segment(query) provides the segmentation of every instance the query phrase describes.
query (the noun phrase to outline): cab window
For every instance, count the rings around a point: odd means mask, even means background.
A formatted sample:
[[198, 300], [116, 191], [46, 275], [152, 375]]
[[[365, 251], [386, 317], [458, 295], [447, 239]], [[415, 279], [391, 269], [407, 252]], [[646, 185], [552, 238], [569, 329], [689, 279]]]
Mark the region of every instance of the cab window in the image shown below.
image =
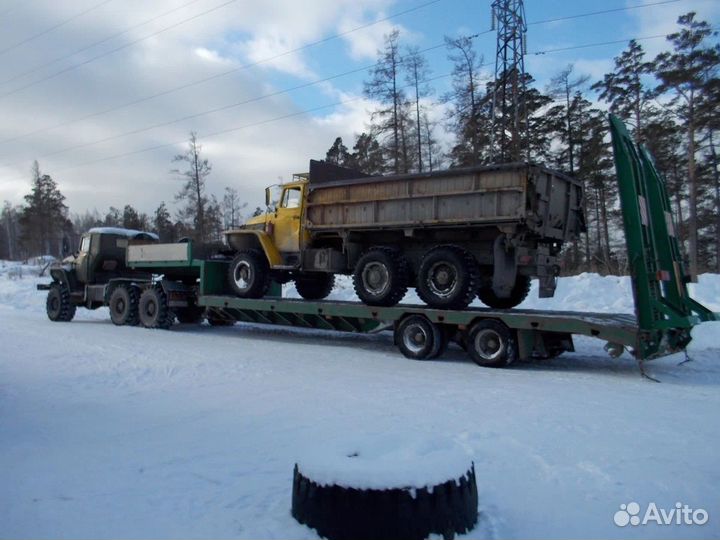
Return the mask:
[[84, 253], [89, 252], [90, 248], [90, 236], [84, 236], [81, 241], [80, 249], [81, 250], [79, 251]]
[[288, 188], [284, 190], [280, 206], [283, 208], [297, 208], [300, 206], [301, 192], [301, 188]]

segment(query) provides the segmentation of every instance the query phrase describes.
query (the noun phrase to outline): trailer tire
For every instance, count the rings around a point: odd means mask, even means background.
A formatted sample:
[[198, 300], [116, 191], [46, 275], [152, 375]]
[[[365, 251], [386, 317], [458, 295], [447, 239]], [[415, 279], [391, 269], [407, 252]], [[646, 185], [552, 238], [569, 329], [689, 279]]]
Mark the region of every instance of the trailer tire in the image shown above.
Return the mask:
[[267, 259], [263, 253], [254, 249], [239, 251], [231, 262], [228, 269], [228, 281], [231, 288], [236, 295], [242, 298], [262, 298], [267, 293], [270, 283], [270, 269]]
[[479, 267], [474, 257], [467, 251], [457, 246], [448, 245], [436, 247], [425, 254], [420, 265], [417, 282], [417, 292], [421, 299], [431, 307], [441, 309], [464, 309], [471, 303], [476, 293], [479, 281]]
[[407, 291], [409, 278], [409, 266], [405, 257], [398, 251], [388, 247], [373, 247], [363, 254], [357, 262], [353, 275], [353, 283], [356, 294], [365, 304], [379, 306], [392, 306], [398, 303], [405, 295]]
[[502, 322], [492, 319], [483, 319], [474, 323], [468, 331], [465, 340], [467, 351], [475, 363], [483, 367], [502, 367], [508, 365], [517, 359], [517, 347], [515, 338], [512, 331]]
[[435, 358], [443, 352], [447, 345], [447, 336], [439, 326], [433, 323], [426, 317], [422, 315], [408, 315], [401, 320], [396, 328], [394, 338], [396, 344], [403, 355], [411, 359], [422, 360]]
[[305, 273], [298, 275], [295, 279], [295, 286], [298, 293], [301, 297], [307, 300], [321, 300], [326, 298], [331, 292], [335, 283], [335, 278], [334, 274], [317, 272], [319, 273]]
[[476, 526], [478, 515], [478, 497], [474, 465], [462, 476], [437, 485], [415, 489], [407, 488], [361, 489], [334, 484], [327, 485], [314, 481], [303, 474], [296, 465], [294, 469], [291, 514], [299, 522], [315, 529], [319, 536], [332, 540], [381, 539], [395, 538], [409, 540], [422, 540], [434, 533], [450, 540], [456, 535], [468, 532]]
[[72, 320], [76, 312], [76, 306], [71, 301], [69, 289], [64, 283], [55, 281], [51, 286], [46, 301], [46, 312], [49, 319], [55, 322], [68, 322]]
[[518, 275], [515, 283], [509, 297], [505, 298], [498, 297], [492, 288], [491, 284], [482, 285], [478, 290], [478, 298], [486, 305], [495, 309], [510, 309], [515, 307], [524, 301], [530, 291], [531, 283], [530, 277], [523, 275]]
[[139, 314], [138, 310], [139, 298], [139, 293], [137, 288], [131, 285], [120, 284], [115, 287], [112, 292], [108, 304], [112, 323], [119, 326], [125, 325], [134, 326], [139, 323]]
[[139, 313], [140, 321], [144, 327], [154, 329], [169, 329], [172, 325], [175, 317], [168, 305], [167, 296], [160, 285], [155, 285], [146, 289], [140, 296], [139, 309]]

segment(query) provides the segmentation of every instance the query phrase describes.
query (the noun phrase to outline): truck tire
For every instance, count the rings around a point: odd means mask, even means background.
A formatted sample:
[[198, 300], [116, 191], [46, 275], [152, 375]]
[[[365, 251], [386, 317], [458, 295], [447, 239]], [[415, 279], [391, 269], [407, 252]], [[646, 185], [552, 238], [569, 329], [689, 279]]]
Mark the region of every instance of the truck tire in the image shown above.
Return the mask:
[[263, 253], [253, 249], [239, 251], [231, 262], [228, 269], [228, 281], [231, 288], [236, 295], [243, 298], [262, 298], [267, 293], [270, 283], [270, 272], [269, 265], [266, 258]]
[[67, 286], [63, 283], [55, 281], [51, 286], [46, 301], [46, 310], [48, 318], [52, 321], [59, 322], [68, 322], [72, 320], [76, 312], [76, 306], [71, 302], [70, 293]]
[[435, 358], [441, 354], [447, 345], [447, 339], [445, 334], [440, 327], [432, 322], [422, 315], [410, 315], [403, 318], [397, 326], [395, 332], [394, 338], [396, 344], [403, 355], [408, 358], [422, 360]]
[[160, 285], [155, 285], [143, 291], [140, 297], [139, 306], [139, 315], [140, 321], [144, 327], [155, 329], [168, 329], [172, 326], [174, 319], [174, 314], [169, 310], [167, 296]]
[[418, 294], [425, 303], [432, 307], [440, 309], [464, 309], [471, 303], [476, 293], [479, 281], [479, 267], [473, 256], [465, 250], [456, 246], [440, 246], [429, 251], [423, 258], [418, 272], [417, 289]]
[[517, 350], [516, 341], [512, 332], [504, 323], [493, 319], [484, 319], [478, 321], [471, 326], [465, 339], [466, 349], [475, 363], [483, 367], [502, 367], [508, 365], [517, 359]]
[[370, 540], [389, 539], [422, 540], [434, 533], [448, 540], [474, 529], [478, 516], [478, 497], [474, 465], [462, 476], [437, 485], [414, 489], [408, 488], [362, 489], [333, 484], [328, 485], [314, 481], [303, 474], [296, 465], [294, 469], [291, 514], [299, 522], [315, 529], [319, 536], [333, 540]]
[[335, 275], [328, 273], [321, 273], [309, 273], [301, 274], [295, 278], [295, 286], [298, 293], [301, 297], [307, 300], [320, 300], [326, 298], [333, 289], [335, 281]]
[[112, 322], [116, 325], [129, 325], [134, 326], [139, 323], [139, 315], [138, 311], [139, 297], [139, 292], [136, 286], [122, 284], [115, 287], [110, 297], [108, 305]]
[[356, 264], [353, 276], [354, 289], [358, 297], [367, 305], [384, 306], [392, 306], [398, 303], [405, 296], [408, 286], [409, 274], [408, 263], [404, 256], [397, 251], [387, 247], [373, 247], [362, 255]]
[[531, 281], [530, 277], [523, 275], [518, 275], [514, 286], [509, 297], [505, 298], [498, 297], [493, 290], [491, 284], [481, 286], [478, 290], [478, 298], [486, 305], [495, 309], [509, 309], [515, 307], [524, 301], [530, 291]]

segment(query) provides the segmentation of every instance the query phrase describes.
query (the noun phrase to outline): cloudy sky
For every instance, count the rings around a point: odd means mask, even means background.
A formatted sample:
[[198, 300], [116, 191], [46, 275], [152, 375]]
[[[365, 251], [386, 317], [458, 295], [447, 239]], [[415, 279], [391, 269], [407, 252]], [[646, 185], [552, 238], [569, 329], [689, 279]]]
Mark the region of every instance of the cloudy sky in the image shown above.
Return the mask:
[[[403, 44], [425, 49], [438, 95], [445, 89], [450, 68], [442, 45], [444, 35], [476, 35], [477, 50], [490, 62], [494, 59], [495, 38], [490, 29], [490, 1], [443, 0], [165, 0], [0, 0], [0, 199], [20, 203], [29, 186], [32, 159], [56, 179], [73, 213], [129, 204], [149, 213], [163, 200], [171, 203], [180, 183], [169, 172], [173, 155], [183, 150], [188, 133], [195, 130], [214, 169], [207, 188], [220, 197], [225, 186], [236, 187], [252, 207], [262, 202], [264, 186], [306, 170], [309, 158], [322, 158], [337, 135], [350, 142], [366, 125], [371, 104], [362, 98], [362, 83], [386, 33], [397, 27]], [[674, 31], [677, 15], [692, 10], [715, 25], [720, 18], [720, 3], [716, 0], [672, 0], [647, 7], [624, 9], [663, 0], [526, 0], [529, 50], [525, 68], [542, 84], [570, 62], [578, 72], [601, 78], [630, 38], [644, 38]], [[651, 57], [665, 47], [664, 38], [640, 40]], [[621, 43], [579, 48], [575, 47], [617, 40]], [[614, 9], [619, 11], [578, 17], [573, 16]]]

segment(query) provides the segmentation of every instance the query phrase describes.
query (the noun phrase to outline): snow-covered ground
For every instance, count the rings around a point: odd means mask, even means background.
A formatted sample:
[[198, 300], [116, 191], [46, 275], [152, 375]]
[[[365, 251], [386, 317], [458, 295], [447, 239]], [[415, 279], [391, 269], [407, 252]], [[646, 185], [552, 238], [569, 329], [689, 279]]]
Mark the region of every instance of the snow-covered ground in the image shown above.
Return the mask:
[[[690, 347], [691, 362], [679, 366], [682, 354], [651, 362], [649, 372], [663, 382], [656, 384], [640, 377], [635, 362], [627, 356], [611, 360], [598, 340], [576, 339], [577, 352], [549, 361], [518, 363], [507, 369], [481, 369], [455, 347], [437, 361], [413, 362], [398, 354], [388, 335], [359, 336], [240, 325], [229, 328], [177, 325], [169, 332], [112, 326], [106, 310], [80, 310], [72, 323], [51, 323], [44, 315], [44, 294], [33, 289], [38, 280], [27, 267], [20, 278], [0, 263], [0, 537], [97, 538], [317, 538], [312, 530], [296, 523], [289, 514], [292, 471], [295, 461], [334, 464], [340, 455], [378, 456], [383, 471], [392, 471], [392, 458], [407, 477], [432, 473], [423, 469], [442, 451], [459, 448], [475, 465], [478, 479], [480, 522], [467, 537], [664, 537], [703, 538], [720, 536], [720, 470], [717, 453], [720, 441], [720, 323], [705, 323], [695, 330], [696, 341]], [[523, 307], [628, 312], [633, 311], [628, 279], [586, 274], [561, 280], [555, 299], [538, 300], [534, 289]], [[632, 502], [670, 510], [679, 502], [709, 512], [706, 525], [617, 527], [612, 520], [620, 505]], [[720, 312], [720, 276], [705, 275], [694, 289], [695, 297]], [[353, 298], [347, 280], [341, 280], [334, 297]]]

